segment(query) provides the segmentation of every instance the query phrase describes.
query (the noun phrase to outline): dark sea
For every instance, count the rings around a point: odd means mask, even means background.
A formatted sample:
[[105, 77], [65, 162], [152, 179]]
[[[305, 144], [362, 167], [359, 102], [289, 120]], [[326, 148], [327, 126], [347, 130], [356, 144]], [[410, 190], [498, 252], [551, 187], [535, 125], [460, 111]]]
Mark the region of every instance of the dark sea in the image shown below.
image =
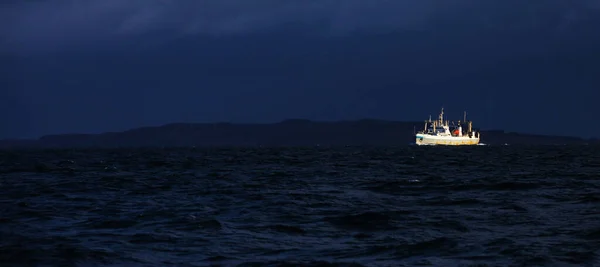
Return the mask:
[[362, 266], [600, 266], [600, 146], [501, 146], [433, 147], [406, 146], [402, 147], [380, 147], [226, 148], [166, 148], [95, 150], [30, 150], [0, 151], [0, 266]]

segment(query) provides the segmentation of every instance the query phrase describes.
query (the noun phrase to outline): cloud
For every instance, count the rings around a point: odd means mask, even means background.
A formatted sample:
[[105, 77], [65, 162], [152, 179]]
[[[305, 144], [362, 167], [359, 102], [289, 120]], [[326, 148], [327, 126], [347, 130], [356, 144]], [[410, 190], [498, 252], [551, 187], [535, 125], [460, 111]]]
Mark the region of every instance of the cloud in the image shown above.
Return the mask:
[[539, 4], [516, 4], [530, 1], [488, 1], [462, 0], [279, 0], [181, 0], [174, 1], [162, 0], [49, 0], [47, 1], [14, 1], [0, 6], [0, 41], [1, 49], [21, 50], [40, 49], [44, 50], [79, 46], [83, 44], [102, 44], [118, 41], [135, 35], [156, 32], [162, 32], [174, 37], [183, 35], [198, 34], [216, 35], [249, 33], [258, 30], [268, 29], [286, 23], [319, 23], [321, 32], [343, 34], [356, 30], [412, 28], [452, 14], [462, 14], [472, 17], [481, 17], [482, 21], [492, 12], [496, 12], [498, 4], [510, 12], [530, 7], [529, 13], [522, 16], [535, 17], [535, 13], [550, 8], [564, 9], [565, 18], [570, 24], [580, 12], [573, 9], [600, 9], [599, 0], [549, 0]]

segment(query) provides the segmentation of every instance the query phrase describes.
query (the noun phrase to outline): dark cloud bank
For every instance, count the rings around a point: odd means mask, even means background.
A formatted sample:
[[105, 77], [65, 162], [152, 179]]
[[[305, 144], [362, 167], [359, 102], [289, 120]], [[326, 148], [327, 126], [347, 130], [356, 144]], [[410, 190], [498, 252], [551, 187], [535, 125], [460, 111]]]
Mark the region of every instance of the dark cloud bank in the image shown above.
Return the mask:
[[582, 133], [580, 125], [596, 116], [585, 111], [594, 109], [600, 83], [597, 77], [600, 16], [599, 1], [586, 0], [574, 1], [476, 1], [470, 0], [440, 1], [241, 1], [84, 0], [80, 1], [11, 1], [0, 5], [0, 51], [4, 73], [0, 122], [14, 126], [0, 132], [0, 137], [35, 136], [46, 133], [111, 131], [173, 122], [214, 121], [254, 122], [299, 118], [331, 120], [370, 117], [400, 120], [421, 120], [444, 105], [458, 116], [467, 108], [484, 127], [531, 132], [591, 136], [600, 129], [594, 125]]

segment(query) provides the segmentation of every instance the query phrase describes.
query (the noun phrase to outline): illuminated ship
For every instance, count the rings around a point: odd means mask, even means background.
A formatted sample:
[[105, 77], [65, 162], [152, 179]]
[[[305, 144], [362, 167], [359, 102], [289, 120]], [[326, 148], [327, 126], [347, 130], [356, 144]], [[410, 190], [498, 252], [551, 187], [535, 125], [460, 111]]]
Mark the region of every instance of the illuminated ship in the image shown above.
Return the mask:
[[432, 121], [430, 116], [429, 120], [425, 122], [424, 130], [415, 133], [416, 145], [478, 145], [480, 140], [480, 133], [472, 130], [472, 121], [466, 121], [466, 113], [465, 111], [463, 121], [458, 121], [457, 123], [444, 120], [444, 110], [442, 107], [438, 120]]

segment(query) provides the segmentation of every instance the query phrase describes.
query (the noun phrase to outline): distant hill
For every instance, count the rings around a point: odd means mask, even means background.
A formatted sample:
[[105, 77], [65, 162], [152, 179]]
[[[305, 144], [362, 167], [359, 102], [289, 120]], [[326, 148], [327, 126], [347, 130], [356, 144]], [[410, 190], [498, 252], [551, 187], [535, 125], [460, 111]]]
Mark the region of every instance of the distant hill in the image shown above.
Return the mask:
[[[121, 132], [111, 132], [99, 134], [71, 134], [47, 135], [35, 140], [0, 140], [0, 148], [73, 148], [96, 147], [104, 148], [115, 147], [188, 146], [307, 146], [320, 145], [330, 146], [343, 145], [407, 145], [414, 142], [413, 131], [422, 127], [423, 122], [402, 122], [375, 120], [370, 119], [350, 121], [322, 122], [296, 119], [269, 124], [196, 123], [177, 123], [154, 127], [144, 127]], [[600, 143], [596, 140], [590, 140], [574, 137], [536, 135], [516, 133], [508, 133], [501, 130], [482, 131], [482, 143], [493, 145], [498, 144], [528, 144], [535, 145]]]

